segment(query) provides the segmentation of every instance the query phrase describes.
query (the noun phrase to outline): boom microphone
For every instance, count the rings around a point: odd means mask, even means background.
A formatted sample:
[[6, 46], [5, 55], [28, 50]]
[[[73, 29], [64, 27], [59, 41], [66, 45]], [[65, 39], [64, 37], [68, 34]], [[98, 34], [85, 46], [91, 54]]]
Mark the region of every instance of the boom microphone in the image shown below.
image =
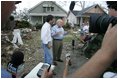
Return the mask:
[[70, 7], [69, 8], [71, 12], [73, 10], [75, 5], [75, 1], [71, 1]]

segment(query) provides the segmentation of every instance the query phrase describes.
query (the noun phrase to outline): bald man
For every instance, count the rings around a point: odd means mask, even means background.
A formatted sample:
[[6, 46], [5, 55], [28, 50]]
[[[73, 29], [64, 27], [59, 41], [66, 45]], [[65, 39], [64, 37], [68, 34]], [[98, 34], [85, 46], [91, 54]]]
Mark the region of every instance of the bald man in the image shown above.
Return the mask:
[[52, 27], [52, 32], [51, 33], [53, 40], [53, 57], [54, 65], [57, 65], [57, 62], [56, 61], [62, 62], [64, 61], [60, 59], [61, 57], [61, 56], [63, 45], [64, 31], [63, 27], [64, 23], [62, 19], [58, 19], [56, 22], [56, 25]]

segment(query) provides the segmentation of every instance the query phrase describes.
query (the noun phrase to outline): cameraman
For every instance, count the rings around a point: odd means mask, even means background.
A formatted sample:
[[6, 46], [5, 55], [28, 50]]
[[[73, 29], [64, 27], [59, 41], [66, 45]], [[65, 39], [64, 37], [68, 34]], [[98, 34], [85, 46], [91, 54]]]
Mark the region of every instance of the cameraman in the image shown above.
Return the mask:
[[[116, 20], [117, 18], [115, 18], [116, 17], [116, 11], [117, 11], [117, 4], [116, 4], [117, 2], [115, 2], [113, 1], [111, 2], [111, 1], [108, 1], [108, 7], [109, 7], [109, 11], [108, 11], [110, 16], [107, 15], [107, 17], [109, 17], [109, 20], [108, 20], [108, 18], [104, 18], [104, 17], [106, 17], [105, 13], [104, 16], [101, 16], [100, 14], [95, 16], [95, 17], [93, 13], [92, 17], [90, 17], [90, 28], [89, 28], [89, 31], [90, 33], [94, 33], [94, 34], [88, 43], [86, 43], [87, 45], [86, 44], [83, 50], [85, 55], [87, 58], [91, 58], [95, 54], [95, 52], [97, 52], [98, 49], [100, 49], [101, 45], [102, 45], [102, 41], [108, 26], [109, 23], [112, 22], [114, 26], [114, 23], [113, 22], [115, 22], [116, 25], [117, 20]], [[112, 19], [112, 18], [115, 18], [115, 19]], [[112, 16], [112, 18], [110, 16]], [[102, 20], [104, 18], [104, 20]], [[101, 22], [102, 24], [100, 24]], [[112, 20], [112, 21], [109, 21]], [[100, 21], [102, 21], [100, 22]], [[100, 28], [100, 27], [102, 27]], [[97, 18], [96, 17], [97, 17]], [[106, 21], [107, 20], [107, 21]]]
[[[101, 47], [90, 60], [86, 63], [79, 69], [74, 73], [72, 77], [87, 77], [85, 78], [90, 77], [88, 78], [95, 77], [100, 77], [103, 72], [111, 65], [113, 61], [117, 59], [117, 23], [116, 25], [112, 27], [112, 26], [110, 23], [109, 26], [103, 39]], [[105, 2], [107, 3], [109, 9], [108, 12], [109, 10], [109, 15], [112, 16], [118, 17], [117, 16], [117, 1], [109, 1]]]
[[[105, 35], [103, 39], [101, 48], [94, 54], [95, 55], [91, 57], [93, 58], [89, 58], [91, 59], [86, 63], [73, 74], [69, 77], [83, 78], [81, 77], [87, 78], [100, 77], [107, 68], [111, 65], [113, 61], [117, 59], [117, 23], [116, 25], [112, 27], [112, 26], [110, 23], [109, 25]], [[117, 1], [109, 1], [105, 2], [107, 3], [109, 10], [109, 15], [112, 16], [118, 17], [117, 16]], [[45, 77], [49, 77], [49, 75], [51, 76], [50, 72], [48, 73], [47, 74], [46, 72]]]

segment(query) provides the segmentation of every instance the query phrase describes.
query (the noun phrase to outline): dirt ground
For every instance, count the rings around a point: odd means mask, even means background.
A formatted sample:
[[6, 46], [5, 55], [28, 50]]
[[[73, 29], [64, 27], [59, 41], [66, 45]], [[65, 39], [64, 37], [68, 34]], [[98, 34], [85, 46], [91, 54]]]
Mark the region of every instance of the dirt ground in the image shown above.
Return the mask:
[[[20, 48], [22, 52], [23, 50], [25, 57], [24, 56], [25, 60], [24, 58], [25, 62], [25, 66], [24, 71], [21, 75], [26, 74], [24, 73], [29, 73], [38, 63], [43, 62], [44, 57], [43, 56], [43, 49], [41, 47], [40, 32], [41, 31], [32, 31], [31, 33], [32, 39], [27, 39], [29, 40], [23, 39], [24, 45]], [[52, 76], [55, 78], [61, 78], [63, 76], [63, 72], [65, 64], [65, 58], [66, 53], [69, 53], [67, 52], [71, 53], [71, 60], [72, 64], [73, 65], [69, 66], [68, 71], [68, 75], [71, 75], [74, 71], [75, 73], [75, 70], [79, 69], [81, 65], [82, 65], [88, 60], [83, 56], [85, 55], [81, 55], [82, 53], [80, 49], [76, 49], [72, 50], [71, 43], [71, 39], [66, 42], [64, 42], [63, 51], [61, 57], [64, 61], [64, 62], [58, 62], [58, 65], [56, 66], [54, 72], [55, 70], [56, 75]], [[10, 51], [6, 51], [5, 48], [9, 47], [7, 46], [13, 46], [11, 45], [1, 44], [1, 52], [5, 52], [6, 54], [1, 56], [1, 63], [3, 68], [6, 68], [6, 66], [9, 60], [10, 60], [10, 56], [12, 56], [7, 52], [11, 52]], [[64, 38], [67, 39], [68, 39], [68, 35]]]

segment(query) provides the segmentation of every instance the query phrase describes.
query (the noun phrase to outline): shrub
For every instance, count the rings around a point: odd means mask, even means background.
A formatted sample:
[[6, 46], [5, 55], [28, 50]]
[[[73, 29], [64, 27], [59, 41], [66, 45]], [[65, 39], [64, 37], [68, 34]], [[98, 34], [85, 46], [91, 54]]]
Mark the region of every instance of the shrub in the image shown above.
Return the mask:
[[44, 24], [40, 24], [36, 23], [34, 27], [36, 27], [36, 29], [41, 29], [43, 25]]
[[31, 26], [31, 24], [27, 21], [21, 20], [23, 21], [19, 21], [17, 25], [18, 28], [30, 28]]
[[69, 23], [67, 22], [64, 26], [65, 29], [70, 29], [71, 27]]

